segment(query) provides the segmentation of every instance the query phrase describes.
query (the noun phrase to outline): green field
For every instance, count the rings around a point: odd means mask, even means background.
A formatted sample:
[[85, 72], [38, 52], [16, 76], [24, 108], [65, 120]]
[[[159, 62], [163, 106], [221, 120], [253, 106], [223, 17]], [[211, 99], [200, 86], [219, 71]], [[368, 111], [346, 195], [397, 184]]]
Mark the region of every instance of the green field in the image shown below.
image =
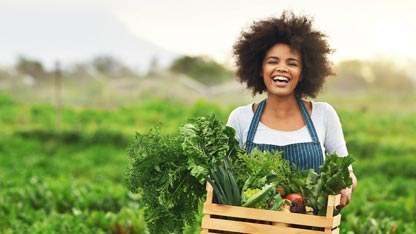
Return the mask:
[[[235, 106], [226, 107], [200, 100], [192, 103], [176, 101], [142, 100], [139, 104], [105, 109], [95, 108], [67, 107], [61, 110], [60, 118], [56, 118], [54, 106], [44, 104], [30, 104], [18, 102], [6, 95], [0, 95], [0, 233], [115, 233], [119, 234], [132, 233], [145, 233], [145, 224], [139, 195], [128, 192], [124, 179], [128, 166], [127, 147], [134, 137], [136, 131], [145, 132], [159, 122], [163, 123], [162, 129], [166, 133], [174, 133], [186, 119], [211, 113], [215, 113], [219, 119], [225, 122], [229, 113]], [[372, 99], [354, 101], [328, 98], [340, 115], [350, 153], [358, 159], [354, 166], [359, 183], [351, 204], [343, 210], [341, 233], [373, 234], [384, 233], [413, 233], [416, 228], [416, 166], [416, 146], [414, 142], [416, 135], [415, 108], [411, 108], [414, 98], [385, 103]], [[387, 111], [383, 111], [383, 107], [390, 107]]]

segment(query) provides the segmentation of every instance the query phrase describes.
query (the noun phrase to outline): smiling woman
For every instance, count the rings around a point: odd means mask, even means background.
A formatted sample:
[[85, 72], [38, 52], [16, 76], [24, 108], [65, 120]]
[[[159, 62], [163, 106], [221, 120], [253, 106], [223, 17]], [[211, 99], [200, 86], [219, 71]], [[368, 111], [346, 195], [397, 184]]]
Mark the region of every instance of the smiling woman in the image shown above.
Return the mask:
[[[259, 103], [254, 103], [236, 108], [230, 115], [227, 124], [236, 130], [236, 136], [241, 146], [246, 148], [249, 153], [256, 148], [262, 151], [282, 151], [282, 157], [287, 160], [297, 168], [305, 170], [312, 169], [318, 173], [326, 155], [336, 153], [344, 158], [348, 153], [340, 121], [336, 112], [328, 103], [303, 100], [302, 98], [308, 97], [315, 98], [323, 85], [325, 78], [333, 73], [331, 64], [327, 57], [332, 51], [326, 40], [326, 35], [312, 27], [312, 20], [304, 16], [297, 16], [292, 13], [285, 12], [278, 18], [271, 18], [255, 22], [251, 26], [248, 31], [243, 31], [234, 46], [234, 55], [236, 59], [237, 69], [236, 73], [241, 83], [245, 83], [254, 95], [265, 92], [267, 93], [267, 98]], [[354, 182], [352, 187], [341, 191], [341, 207], [348, 204], [353, 190], [356, 185], [356, 179], [350, 165], [350, 174]]]

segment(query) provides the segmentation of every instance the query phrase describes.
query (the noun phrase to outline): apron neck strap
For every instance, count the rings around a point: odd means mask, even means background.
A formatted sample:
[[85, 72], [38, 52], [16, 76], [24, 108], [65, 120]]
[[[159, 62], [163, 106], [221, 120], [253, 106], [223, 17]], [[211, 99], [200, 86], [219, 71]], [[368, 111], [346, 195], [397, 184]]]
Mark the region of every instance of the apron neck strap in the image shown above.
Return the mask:
[[263, 99], [259, 104], [255, 112], [249, 128], [249, 129], [246, 142], [253, 142], [256, 131], [259, 124], [262, 113], [263, 112], [266, 100], [267, 99]]
[[296, 97], [298, 105], [300, 109], [304, 120], [308, 129], [308, 130], [313, 142], [319, 142], [319, 141], [314, 125], [310, 116], [304, 104], [302, 99], [298, 97]]
[[[256, 131], [258, 126], [266, 103], [266, 98], [259, 103], [259, 104], [255, 112], [252, 120], [250, 125], [247, 137], [246, 142], [253, 142]], [[297, 102], [297, 103], [301, 111], [303, 118], [308, 129], [308, 130], [313, 142], [319, 142], [319, 140], [317, 134], [310, 116], [301, 98], [297, 97], [296, 96]]]

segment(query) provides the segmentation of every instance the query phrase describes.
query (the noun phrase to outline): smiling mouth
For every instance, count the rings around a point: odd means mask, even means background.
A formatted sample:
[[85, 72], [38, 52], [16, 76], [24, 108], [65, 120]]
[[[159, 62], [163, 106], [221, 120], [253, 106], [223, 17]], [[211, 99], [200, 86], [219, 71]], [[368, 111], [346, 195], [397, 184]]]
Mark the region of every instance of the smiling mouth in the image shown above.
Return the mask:
[[282, 76], [274, 76], [276, 77], [272, 77], [272, 80], [275, 82], [289, 83], [290, 79], [286, 77]]

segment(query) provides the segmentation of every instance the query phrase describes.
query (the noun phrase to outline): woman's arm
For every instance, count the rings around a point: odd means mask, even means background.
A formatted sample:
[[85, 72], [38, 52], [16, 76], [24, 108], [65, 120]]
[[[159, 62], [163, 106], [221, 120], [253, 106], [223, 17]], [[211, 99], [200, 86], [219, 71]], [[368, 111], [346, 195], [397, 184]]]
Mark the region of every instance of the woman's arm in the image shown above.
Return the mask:
[[339, 208], [341, 209], [348, 205], [352, 196], [352, 194], [354, 191], [357, 185], [357, 179], [353, 171], [350, 171], [350, 176], [352, 179], [352, 183], [351, 187], [344, 189], [341, 192], [341, 198]]

